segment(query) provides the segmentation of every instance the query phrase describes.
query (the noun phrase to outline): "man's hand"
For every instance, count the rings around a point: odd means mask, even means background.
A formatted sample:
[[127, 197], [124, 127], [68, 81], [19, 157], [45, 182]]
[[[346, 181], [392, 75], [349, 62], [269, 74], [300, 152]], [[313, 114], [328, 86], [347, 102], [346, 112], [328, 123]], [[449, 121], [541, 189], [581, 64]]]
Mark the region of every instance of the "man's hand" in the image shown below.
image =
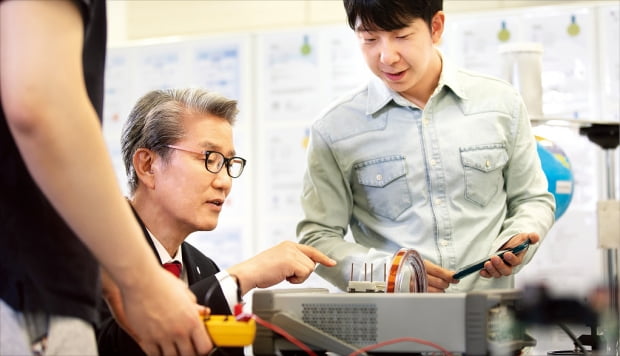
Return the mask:
[[154, 276], [145, 276], [144, 280], [132, 287], [122, 290], [122, 303], [115, 303], [121, 306], [120, 310], [124, 310], [124, 316], [115, 309], [115, 315], [120, 315], [126, 328], [135, 339], [143, 350], [149, 355], [166, 355], [178, 356], [206, 354], [214, 347], [208, 336], [201, 316], [208, 312], [204, 307], [197, 305], [195, 297], [182, 281], [160, 267]]
[[428, 292], [440, 293], [444, 293], [450, 284], [455, 284], [460, 281], [455, 279], [452, 276], [454, 275], [454, 271], [448, 270], [437, 265], [427, 260], [424, 260], [424, 263], [426, 271], [428, 284]]
[[[526, 250], [516, 254], [508, 252], [503, 255], [503, 259], [497, 256], [492, 256], [490, 261], [486, 262], [483, 269], [479, 272], [481, 276], [487, 278], [498, 278], [511, 275], [513, 272], [513, 268], [521, 264], [525, 255]], [[516, 235], [503, 245], [500, 249], [506, 249], [514, 247], [524, 242], [529, 238], [530, 240], [530, 244], [534, 244], [540, 242], [540, 236], [535, 233], [521, 233]]]
[[255, 287], [266, 288], [285, 280], [291, 283], [301, 283], [305, 281], [315, 269], [316, 263], [319, 263], [329, 267], [334, 266], [336, 262], [313, 247], [289, 241], [285, 241], [243, 262], [228, 269], [229, 274], [236, 276], [239, 280], [243, 295]]

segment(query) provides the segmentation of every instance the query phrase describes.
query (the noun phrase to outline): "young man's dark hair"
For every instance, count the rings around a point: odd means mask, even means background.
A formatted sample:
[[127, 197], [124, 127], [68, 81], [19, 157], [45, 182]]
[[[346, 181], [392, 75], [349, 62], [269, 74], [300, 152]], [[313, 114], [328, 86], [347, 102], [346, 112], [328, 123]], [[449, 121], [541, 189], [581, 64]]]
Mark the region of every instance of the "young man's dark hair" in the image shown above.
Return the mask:
[[[413, 19], [418, 18], [422, 19], [430, 26], [431, 20], [435, 13], [442, 10], [443, 0], [354, 0], [344, 0], [344, 5], [347, 15], [348, 24], [354, 30], [379, 30], [390, 31], [400, 29], [408, 26]], [[360, 23], [356, 29], [356, 24], [359, 17]]]

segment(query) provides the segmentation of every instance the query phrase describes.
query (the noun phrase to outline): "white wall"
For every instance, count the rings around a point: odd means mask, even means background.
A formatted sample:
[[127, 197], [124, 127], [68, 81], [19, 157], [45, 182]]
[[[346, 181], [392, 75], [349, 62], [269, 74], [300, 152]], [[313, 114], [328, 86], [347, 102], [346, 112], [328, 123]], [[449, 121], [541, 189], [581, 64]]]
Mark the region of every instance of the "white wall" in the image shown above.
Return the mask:
[[[245, 32], [255, 30], [264, 30], [332, 24], [345, 24], [346, 20], [342, 2], [338, 0], [262, 0], [258, 1], [234, 0], [108, 0], [109, 20], [109, 44], [114, 45], [127, 41], [173, 36], [182, 36], [205, 35], [226, 32]], [[477, 12], [522, 7], [529, 7], [546, 5], [593, 4], [594, 1], [497, 0], [444, 0], [444, 9], [448, 16], [451, 14]], [[617, 0], [607, 0], [600, 3], [613, 3]]]

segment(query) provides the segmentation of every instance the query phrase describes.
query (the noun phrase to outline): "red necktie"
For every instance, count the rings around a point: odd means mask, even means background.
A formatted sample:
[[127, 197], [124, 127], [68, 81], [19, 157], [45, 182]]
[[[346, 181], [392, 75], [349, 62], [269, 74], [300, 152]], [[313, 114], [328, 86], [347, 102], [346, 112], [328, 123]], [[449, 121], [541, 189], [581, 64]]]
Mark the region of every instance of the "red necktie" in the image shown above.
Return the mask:
[[164, 262], [163, 267], [174, 275], [178, 278], [179, 278], [181, 273], [182, 267], [181, 263], [177, 261], [172, 261], [174, 262], [165, 263]]

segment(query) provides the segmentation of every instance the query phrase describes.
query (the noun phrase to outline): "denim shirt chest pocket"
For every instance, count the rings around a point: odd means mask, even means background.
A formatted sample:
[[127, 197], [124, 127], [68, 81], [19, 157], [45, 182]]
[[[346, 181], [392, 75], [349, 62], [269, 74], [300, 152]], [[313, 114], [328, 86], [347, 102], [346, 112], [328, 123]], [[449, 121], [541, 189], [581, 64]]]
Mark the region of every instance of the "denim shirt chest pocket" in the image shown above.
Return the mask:
[[366, 201], [368, 209], [372, 213], [394, 220], [413, 204], [412, 203], [406, 178], [406, 161], [403, 156], [398, 155], [383, 157], [356, 163], [353, 167], [357, 178], [357, 181], [361, 187], [363, 197]]
[[491, 145], [470, 147], [460, 149], [461, 161], [464, 169], [465, 191], [465, 198], [481, 206], [486, 206], [500, 189], [503, 189], [503, 169], [508, 160], [508, 155], [505, 146], [502, 144]]

